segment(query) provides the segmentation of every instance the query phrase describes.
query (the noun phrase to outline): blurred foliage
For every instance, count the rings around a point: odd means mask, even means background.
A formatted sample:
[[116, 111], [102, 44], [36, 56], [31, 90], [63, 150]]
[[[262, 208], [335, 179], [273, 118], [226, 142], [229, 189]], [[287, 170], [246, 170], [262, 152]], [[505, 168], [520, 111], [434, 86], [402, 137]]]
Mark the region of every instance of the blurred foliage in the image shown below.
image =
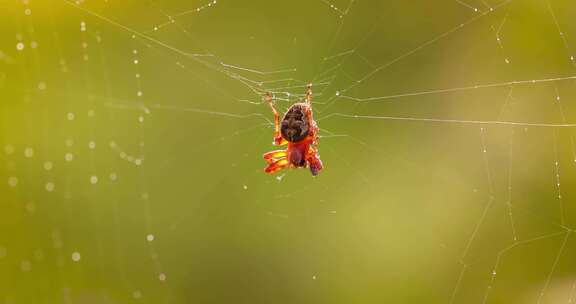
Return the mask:
[[[576, 223], [576, 171], [574, 127], [532, 127], [524, 123], [564, 124], [576, 121], [575, 91], [576, 2], [567, 0], [381, 1], [369, 0], [247, 1], [25, 0], [0, 1], [0, 303], [561, 303], [576, 302], [576, 242], [572, 233]], [[272, 149], [272, 115], [259, 94], [273, 90], [282, 111], [301, 97], [308, 81], [314, 82], [314, 109], [321, 131], [320, 153], [326, 168], [314, 179], [307, 170], [288, 170], [275, 175], [264, 175], [262, 154]], [[520, 125], [489, 123], [493, 121], [516, 122]], [[410, 117], [416, 120], [396, 120], [389, 117]]]

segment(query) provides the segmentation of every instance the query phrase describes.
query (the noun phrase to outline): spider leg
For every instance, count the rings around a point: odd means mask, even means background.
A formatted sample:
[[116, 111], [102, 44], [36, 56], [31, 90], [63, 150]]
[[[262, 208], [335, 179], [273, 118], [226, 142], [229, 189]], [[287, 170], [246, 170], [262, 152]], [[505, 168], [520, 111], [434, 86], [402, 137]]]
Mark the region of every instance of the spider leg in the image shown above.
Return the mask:
[[268, 163], [272, 163], [278, 160], [279, 159], [286, 157], [287, 153], [287, 151], [285, 150], [274, 150], [276, 151], [271, 151], [264, 154], [263, 157]]
[[274, 106], [274, 102], [273, 95], [269, 92], [265, 94], [265, 99], [274, 114], [274, 144], [277, 145], [282, 145], [288, 143], [282, 137], [280, 132], [280, 128], [279, 115], [277, 111]]
[[309, 166], [311, 172], [313, 176], [319, 175], [318, 174], [318, 172], [323, 169], [323, 165], [321, 160], [320, 160], [316, 154], [314, 154], [307, 159]]
[[316, 148], [310, 147], [306, 159], [308, 163], [311, 172], [313, 176], [314, 176], [318, 175], [319, 171], [323, 169], [323, 164], [319, 157], [318, 156], [317, 152], [318, 152]]
[[307, 85], [306, 98], [306, 102], [309, 106], [311, 104], [312, 96], [312, 83], [310, 83]]
[[273, 173], [285, 168], [289, 166], [289, 162], [287, 158], [285, 157], [274, 162], [269, 164], [265, 169], [265, 172], [268, 173]]

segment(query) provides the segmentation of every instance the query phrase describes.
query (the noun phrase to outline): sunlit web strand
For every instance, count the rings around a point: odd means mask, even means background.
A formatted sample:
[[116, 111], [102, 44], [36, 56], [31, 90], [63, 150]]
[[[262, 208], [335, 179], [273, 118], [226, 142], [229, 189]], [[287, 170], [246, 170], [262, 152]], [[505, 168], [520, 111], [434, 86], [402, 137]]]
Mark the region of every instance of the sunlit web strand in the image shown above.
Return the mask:
[[220, 62], [220, 64], [224, 67], [253, 73], [262, 75], [266, 75], [284, 73], [288, 73], [295, 72], [298, 70], [295, 68], [284, 69], [272, 71], [262, 71], [254, 69], [237, 66], [224, 63], [225, 62]]
[[[510, 102], [513, 98], [513, 94], [514, 86], [510, 86], [506, 97], [500, 109], [499, 114], [497, 117], [497, 120], [502, 120], [503, 115], [510, 105]], [[565, 121], [562, 122], [565, 123]]]
[[401, 60], [438, 41], [461, 29], [488, 14], [507, 4], [513, 0], [507, 0], [495, 7], [493, 11], [485, 12], [468, 20], [449, 30], [422, 44], [408, 52], [401, 55], [392, 60], [387, 63], [380, 66], [376, 68], [363, 77], [356, 81], [356, 83], [347, 88], [341, 91], [345, 92], [360, 83], [370, 78], [377, 73], [382, 70]]
[[[174, 64], [185, 71], [191, 74], [196, 80], [203, 82], [214, 89], [215, 92], [220, 92], [222, 96], [235, 100], [240, 100], [235, 97], [231, 95], [228, 91], [200, 76], [195, 70], [191, 69], [186, 65], [180, 62], [181, 61], [176, 61]], [[251, 90], [254, 94], [258, 95], [260, 94], [251, 83], [256, 83], [256, 81], [251, 80], [247, 78], [234, 74], [224, 73], [229, 77], [237, 80], [243, 84]], [[146, 43], [149, 49], [164, 57], [168, 56], [161, 52], [157, 49]]]
[[561, 28], [554, 11], [549, 0], [546, 0], [547, 7], [553, 19], [555, 26], [558, 31], [561, 38], [564, 46], [570, 57], [569, 58], [573, 65], [576, 66], [576, 59], [574, 55], [573, 56], [572, 51], [569, 45], [568, 41], [565, 36], [564, 33]]
[[[95, 152], [96, 144], [96, 137], [98, 129], [97, 125], [92, 118], [86, 127], [90, 140], [88, 144], [89, 149], [88, 154], [88, 165], [86, 166], [90, 176], [86, 176], [86, 184], [90, 183], [90, 189], [88, 192], [90, 197], [95, 197], [98, 191], [96, 187], [98, 179], [97, 156]], [[92, 41], [89, 40], [90, 36], [87, 27], [87, 23], [81, 20], [79, 29], [81, 36], [82, 56], [83, 60], [80, 65], [88, 72], [82, 73], [84, 85], [83, 90], [89, 92], [95, 89], [95, 81], [92, 79], [90, 71], [90, 64], [93, 60], [89, 55], [89, 45]], [[102, 262], [104, 254], [102, 246], [102, 240], [99, 233], [92, 231], [89, 236], [94, 240], [96, 249], [95, 248], [96, 257], [98, 261], [98, 267], [103, 267]], [[98, 213], [94, 212], [95, 208], [95, 200], [86, 200], [88, 206], [87, 210], [89, 210], [91, 225], [96, 226], [101, 220]], [[80, 261], [81, 255], [86, 251], [80, 247], [73, 253], [72, 260], [76, 262]], [[93, 117], [96, 105], [94, 99], [89, 99], [90, 103], [89, 108], [92, 113], [89, 117]], [[101, 280], [104, 276], [104, 273], [100, 268], [97, 273]]]
[[[292, 94], [289, 92], [282, 91], [278, 92], [275, 90], [294, 88], [305, 88], [308, 82], [292, 78], [285, 78], [273, 80], [263, 80], [259, 81], [248, 78], [229, 71], [223, 71], [217, 70], [223, 72], [229, 77], [238, 81], [245, 85], [248, 88], [256, 95], [261, 96], [263, 93], [273, 91], [277, 94], [283, 94], [289, 97], [294, 96], [298, 96], [298, 94]], [[192, 73], [198, 80], [204, 82], [229, 98], [254, 104], [261, 104], [262, 102], [256, 102], [243, 99], [237, 99], [221, 88], [201, 77], [197, 76], [195, 72], [180, 62], [176, 62], [176, 65], [188, 72]], [[289, 72], [296, 69], [288, 69], [277, 71], [266, 72], [235, 66], [224, 64], [224, 65], [245, 71], [258, 73], [263, 75]], [[266, 85], [276, 83], [290, 83], [295, 82], [303, 85], [282, 88], [268, 89], [263, 88]], [[324, 86], [329, 84], [327, 81], [332, 79], [323, 79], [314, 84], [316, 86]], [[279, 100], [291, 101], [289, 99], [277, 99]], [[315, 96], [320, 96], [321, 94], [316, 93]], [[156, 50], [149, 45], [148, 45], [152, 50]], [[300, 95], [304, 97], [304, 94]]]
[[258, 86], [262, 86], [273, 83], [289, 83], [293, 82], [300, 83], [305, 87], [307, 83], [307, 82], [293, 78], [285, 78], [274, 80], [270, 80], [260, 81], [247, 78], [243, 76], [238, 75], [234, 75], [235, 78], [244, 80], [248, 82]]
[[562, 232], [557, 232], [544, 235], [520, 241], [516, 241], [512, 244], [499, 251], [496, 256], [496, 260], [493, 268], [491, 278], [486, 290], [482, 304], [487, 303], [491, 291], [494, 287], [496, 278], [501, 262], [503, 256], [513, 249], [521, 245], [522, 245], [542, 240], [551, 238], [562, 235], [568, 232], [560, 231]]
[[495, 200], [493, 181], [489, 161], [485, 135], [486, 131], [483, 127], [480, 130], [480, 135], [483, 161], [489, 190], [488, 196], [488, 200], [485, 205], [480, 217], [477, 222], [467, 242], [460, 259], [460, 263], [463, 265], [452, 293], [450, 303], [453, 303], [459, 290], [462, 279], [469, 266], [465, 261], [472, 244], [476, 238], [476, 237], [488, 214], [488, 212], [491, 208]]
[[486, 141], [486, 130], [484, 127], [480, 128], [481, 138], [481, 144], [483, 156], [483, 161], [485, 166], [486, 176], [488, 184], [489, 190], [489, 194], [492, 198], [494, 195], [494, 184], [491, 171], [490, 168], [488, 156], [488, 151]]
[[336, 6], [332, 3], [326, 0], [319, 0], [329, 6], [331, 9], [339, 13], [341, 18], [342, 17], [344, 16], [348, 13], [348, 9], [345, 11], [342, 10]]
[[69, 0], [61, 0], [65, 3], [80, 10], [84, 12], [100, 19], [133, 34], [134, 36], [142, 38], [146, 40], [154, 43], [166, 48], [176, 53], [191, 59], [211, 69], [222, 73], [226, 75], [232, 79], [236, 79], [230, 73], [230, 72], [223, 68], [210, 63], [200, 59], [202, 57], [216, 57], [212, 54], [200, 54], [187, 52], [172, 46], [143, 33], [141, 33], [126, 26], [101, 15], [83, 7]]
[[[115, 229], [116, 259], [120, 265], [122, 280], [125, 286], [129, 286], [132, 291], [132, 298], [139, 299], [142, 295], [141, 291], [128, 281], [124, 263], [124, 258], [120, 252], [120, 243], [121, 236], [119, 236], [120, 232], [118, 228], [119, 224], [118, 204], [118, 200], [114, 198], [113, 214]], [[132, 163], [137, 166], [141, 166], [144, 159], [143, 145], [144, 141], [143, 116], [139, 117], [141, 133], [140, 146], [140, 157], [135, 157], [122, 150], [114, 140], [110, 141], [109, 147], [118, 154], [120, 158]], [[137, 92], [136, 95], [139, 102], [143, 104], [142, 97], [142, 89], [141, 76], [139, 66], [139, 53], [136, 48], [132, 50], [135, 72], [134, 76], [136, 81]], [[101, 35], [98, 33], [96, 37], [101, 64], [106, 67], [106, 58], [104, 55], [104, 50]], [[106, 96], [112, 100], [111, 83], [107, 72], [104, 68], [103, 74], [106, 90]], [[159, 259], [152, 259], [157, 273], [162, 273]], [[113, 171], [109, 177], [112, 184], [116, 185], [117, 174]], [[146, 233], [150, 233], [150, 218], [146, 216]], [[150, 203], [146, 202], [145, 207], [145, 214], [149, 214]], [[97, 99], [96, 96], [89, 95], [89, 99]], [[154, 250], [149, 243], [149, 253]], [[149, 114], [149, 110], [145, 107], [144, 113]], [[141, 171], [141, 178], [144, 179], [143, 171]], [[145, 193], [145, 189], [141, 189], [141, 193]], [[158, 256], [157, 252], [153, 252], [154, 256]], [[111, 114], [110, 118], [113, 122], [113, 117]], [[141, 194], [141, 198], [143, 198], [144, 194]], [[115, 193], [116, 197], [119, 194]], [[117, 189], [115, 185], [114, 189]]]
[[[445, 32], [427, 41], [413, 49], [403, 54], [384, 64], [379, 66], [361, 78], [354, 81], [354, 83], [344, 89], [340, 90], [340, 94], [341, 93], [345, 92], [355, 87], [366, 80], [370, 78], [377, 73], [387, 68], [395, 63], [400, 61], [423, 49], [448, 36], [456, 32], [486, 15], [494, 12], [498, 9], [508, 4], [514, 0], [507, 0], [492, 8], [492, 10], [485, 12], [473, 17], [465, 22], [460, 24]], [[332, 101], [338, 97], [338, 95], [335, 95], [328, 100], [330, 106]]]
[[496, 29], [494, 25], [490, 26], [491, 30], [495, 33], [496, 41], [500, 50], [503, 55], [505, 64], [509, 64], [510, 63], [510, 59], [506, 56], [504, 48], [502, 41], [502, 37], [500, 35], [502, 28], [508, 19], [509, 13], [508, 11], [505, 16]]
[[[195, 36], [183, 26], [168, 14], [158, 5], [153, 1], [152, 0], [148, 0], [151, 5], [151, 6], [156, 7], [159, 12], [165, 17], [180, 31], [186, 36], [192, 40], [195, 44], [196, 45], [201, 47], [200, 44], [201, 44]], [[204, 53], [210, 54], [211, 52], [203, 48], [202, 48]], [[151, 32], [145, 32], [145, 34], [149, 34]]]
[[365, 142], [355, 137], [348, 134], [342, 134], [336, 133], [325, 128], [320, 128], [320, 133], [326, 133], [329, 135], [321, 135], [318, 137], [323, 138], [339, 138], [343, 137], [352, 139], [355, 142], [367, 147], [369, 147], [369, 145]]
[[553, 82], [571, 80], [576, 80], [576, 75], [572, 76], [560, 77], [553, 78], [539, 79], [529, 80], [513, 81], [497, 83], [487, 84], [482, 84], [478, 85], [434, 90], [424, 91], [409, 93], [390, 95], [375, 97], [360, 98], [344, 95], [339, 94], [339, 98], [351, 100], [361, 102], [366, 102], [384, 100], [405, 97], [411, 97], [416, 96], [437, 94], [471, 90], [477, 89], [494, 88], [518, 85], [536, 84], [541, 83]]
[[[266, 121], [267, 123], [272, 124], [272, 121], [267, 118], [264, 114], [258, 113], [240, 114], [227, 112], [215, 111], [205, 109], [186, 107], [174, 106], [157, 104], [153, 104], [148, 107], [149, 109], [172, 110], [172, 111], [189, 112], [218, 116], [243, 119], [249, 118], [258, 117]], [[107, 107], [112, 108], [130, 110], [142, 110], [142, 106], [108, 102], [104, 105]]]
[[[335, 55], [329, 56], [324, 57], [319, 66], [318, 71], [313, 79], [314, 82], [328, 74], [334, 72], [330, 81], [331, 82], [339, 76], [336, 73], [352, 55], [356, 55], [363, 60], [369, 64], [370, 68], [375, 68], [375, 65], [370, 63], [365, 57], [360, 55], [356, 50], [374, 33], [380, 21], [376, 21], [373, 25], [371, 30], [357, 43], [355, 47], [346, 51], [339, 53]], [[340, 60], [335, 64], [331, 67], [323, 71], [321, 71], [326, 62], [330, 62], [336, 58]], [[343, 19], [336, 33], [333, 40], [331, 45], [334, 44], [338, 36], [343, 25]], [[339, 72], [346, 77], [351, 81], [355, 80], [348, 75], [344, 70]], [[327, 102], [321, 103], [324, 104], [328, 103], [334, 99], [330, 98]], [[349, 4], [349, 8], [352, 4], [353, 0]], [[328, 87], [324, 88], [328, 90]]]
[[[203, 61], [199, 59], [194, 59], [198, 62], [212, 69], [223, 73], [229, 77], [236, 80], [240, 82], [249, 88], [254, 94], [259, 95], [263, 93], [255, 87], [250, 85], [249, 83], [257, 84], [261, 86], [263, 82], [258, 82], [247, 78], [207, 62]], [[148, 0], [152, 5], [157, 7], [158, 11], [168, 19], [170, 24], [174, 24], [178, 29], [195, 42], [199, 44], [196, 38], [184, 27], [179, 24], [173, 17], [173, 16], [166, 13], [151, 0]], [[198, 12], [204, 9], [212, 6], [216, 4], [216, 0], [215, 0], [193, 10], [186, 11], [182, 13], [174, 15], [174, 17], [182, 16], [194, 11]], [[276, 70], [270, 73], [261, 71], [228, 65], [229, 67], [233, 67], [241, 69], [247, 71], [259, 73], [263, 75], [270, 74], [275, 74]], [[183, 65], [177, 62], [177, 64], [188, 71], [191, 71]], [[205, 50], [206, 53], [212, 53], [206, 50]], [[146, 34], [150, 32], [145, 32]]]
[[540, 293], [539, 294], [538, 299], [536, 303], [539, 304], [541, 301], [547, 290], [549, 286], [555, 271], [562, 256], [567, 243], [569, 238], [571, 234], [571, 231], [567, 231], [563, 240], [563, 242], [559, 250], [553, 263], [552, 268], [549, 273], [547, 277], [546, 281]]
[[[355, 0], [350, 0], [346, 9], [344, 15], [341, 15], [336, 28], [333, 33], [327, 48], [328, 52], [329, 52], [333, 49], [336, 42], [342, 31], [342, 29], [344, 25], [345, 15], [347, 15], [349, 11], [354, 3]], [[328, 57], [335, 58], [340, 57], [341, 53], [336, 56], [325, 56], [323, 60], [321, 62], [318, 69], [317, 76], [313, 77], [313, 81], [314, 81], [318, 78], [322, 68], [326, 61]], [[354, 49], [350, 50], [354, 52]]]
[[477, 11], [483, 12], [477, 8], [463, 1], [459, 0], [455, 0], [457, 3], [470, 9], [474, 11], [475, 12], [479, 12]]
[[[558, 105], [559, 111], [562, 118], [562, 122], [566, 123], [566, 116], [564, 110], [563, 103], [562, 105], [560, 93], [558, 89], [558, 86], [555, 84], [554, 86], [556, 94], [555, 101], [556, 99], [556, 104]], [[574, 137], [571, 133], [569, 136], [570, 140], [570, 145], [572, 154], [572, 158], [576, 163], [576, 144], [574, 138]]]
[[461, 283], [464, 276], [470, 265], [465, 262], [465, 259], [481, 227], [485, 220], [489, 210], [492, 206], [495, 198], [491, 195], [488, 200], [482, 212], [480, 217], [473, 230], [468, 240], [467, 240], [465, 248], [461, 257], [460, 263], [462, 266], [458, 276], [458, 278], [452, 292], [450, 299], [450, 303], [453, 303], [460, 288]]
[[449, 119], [427, 118], [411, 117], [389, 116], [360, 115], [356, 115], [340, 113], [332, 113], [317, 119], [318, 121], [336, 117], [360, 119], [388, 120], [393, 121], [401, 121], [424, 122], [441, 123], [479, 125], [501, 125], [510, 126], [533, 127], [567, 128], [572, 128], [576, 127], [576, 124], [566, 123], [545, 123], [523, 122], [502, 121], [490, 120], [467, 120]]
[[560, 179], [560, 166], [558, 153], [557, 133], [555, 129], [552, 135], [553, 135], [553, 143], [554, 165], [554, 171], [555, 179], [554, 177], [555, 188], [559, 205], [560, 211], [560, 220], [562, 225], [566, 224], [565, 223], [564, 205], [562, 197], [562, 193]]
[[[154, 238], [155, 238], [153, 233], [151, 209], [151, 200], [149, 192], [147, 190], [147, 175], [145, 170], [146, 165], [141, 162], [146, 159], [145, 140], [145, 129], [144, 125], [146, 122], [144, 116], [140, 116], [138, 120], [139, 138], [139, 153], [142, 158], [134, 160], [135, 164], [139, 166], [140, 184], [140, 193], [139, 198], [142, 202], [145, 222], [146, 236], [148, 252], [151, 262], [153, 263], [158, 280], [162, 282], [166, 280], [166, 274], [163, 265], [160, 263], [157, 251], [153, 242]], [[136, 87], [138, 91], [137, 96], [138, 102], [143, 105], [142, 95], [141, 70], [136, 62], [139, 62], [140, 54], [136, 46], [133, 50], [133, 58], [135, 65], [134, 71], [137, 76], [135, 77]], [[166, 299], [170, 297], [172, 292], [170, 286], [166, 285], [167, 291]], [[142, 235], [142, 239], [144, 242], [144, 235]]]
[[[212, 82], [207, 79], [201, 75], [198, 75], [198, 72], [190, 68], [182, 63], [178, 61], [177, 60], [174, 64], [185, 71], [186, 72], [190, 74], [197, 80], [204, 83], [215, 90], [212, 91], [219, 93], [226, 98], [233, 99], [233, 100], [237, 99], [237, 98], [233, 96], [226, 90]], [[156, 52], [161, 55], [165, 55], [164, 54], [152, 47], [149, 49]]]
[[147, 32], [145, 33], [150, 33], [154, 31], [156, 31], [172, 24], [176, 23], [175, 17], [176, 18], [180, 17], [193, 13], [198, 13], [205, 9], [206, 9], [215, 5], [216, 5], [217, 1], [215, 0], [211, 1], [206, 4], [193, 9], [184, 11], [184, 12], [173, 14], [169, 14], [163, 13], [168, 19], [169, 21], [154, 26], [153, 30]]
[[211, 7], [217, 3], [217, 1], [215, 0], [211, 1], [206, 4], [191, 10], [189, 10], [179, 13], [172, 15], [175, 17], [179, 17], [192, 13], [199, 12], [209, 7]]
[[481, 0], [482, 3], [487, 9], [492, 10], [493, 10], [492, 6], [489, 5], [485, 0]]
[[[294, 86], [276, 87], [270, 88], [266, 88], [266, 90], [274, 91], [275, 90], [279, 90], [298, 89], [304, 89], [308, 86], [306, 85], [298, 85]], [[317, 82], [319, 83], [314, 83], [314, 87], [325, 86], [329, 85], [331, 83], [327, 82]]]
[[213, 57], [213, 54], [200, 54], [187, 52], [172, 46], [154, 38], [145, 34], [141, 33], [115, 21], [83, 7], [71, 1], [67, 0], [62, 0], [67, 4], [84, 12], [107, 22], [113, 25], [121, 28], [137, 36], [157, 44], [173, 51], [184, 56], [189, 57]]
[[507, 189], [507, 200], [506, 204], [508, 209], [508, 215], [512, 231], [513, 240], [516, 241], [518, 238], [516, 226], [513, 214], [512, 203], [512, 187], [513, 167], [514, 145], [514, 137], [515, 133], [513, 128], [511, 131], [510, 137], [508, 167], [508, 171], [507, 182], [508, 182]]
[[346, 51], [334, 55], [328, 56], [323, 58], [322, 61], [327, 61], [331, 60], [344, 56], [352, 54], [356, 52], [355, 48], [350, 50]]
[[191, 112], [207, 114], [235, 118], [244, 118], [259, 117], [265, 120], [270, 123], [272, 123], [266, 116], [260, 113], [239, 114], [224, 112], [214, 111], [202, 109], [186, 107], [171, 106], [155, 104], [150, 107], [156, 109], [173, 110], [187, 112]]

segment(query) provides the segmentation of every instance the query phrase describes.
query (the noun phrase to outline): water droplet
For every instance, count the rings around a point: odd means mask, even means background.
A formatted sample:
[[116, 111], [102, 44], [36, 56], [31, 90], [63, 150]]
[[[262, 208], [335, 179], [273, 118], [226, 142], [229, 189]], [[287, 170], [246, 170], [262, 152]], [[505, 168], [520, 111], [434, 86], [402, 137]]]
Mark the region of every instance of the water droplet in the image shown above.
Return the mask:
[[81, 259], [81, 255], [80, 253], [76, 251], [77, 252], [73, 252], [71, 256], [72, 261], [77, 262], [79, 262]]
[[132, 295], [134, 299], [140, 299], [142, 297], [142, 293], [138, 290], [137, 290], [133, 292]]
[[73, 154], [69, 152], [70, 153], [66, 153], [65, 156], [65, 161], [70, 162], [74, 159], [74, 154]]
[[43, 166], [46, 171], [49, 171], [53, 169], [53, 163], [49, 161], [46, 161]]
[[4, 151], [6, 155], [10, 155], [14, 153], [15, 152], [15, 148], [10, 144], [6, 144], [4, 147]]
[[27, 147], [26, 149], [25, 147], [24, 153], [25, 157], [30, 158], [34, 156], [34, 152], [33, 148], [29, 147]]
[[13, 188], [17, 186], [19, 181], [17, 177], [13, 177], [13, 176], [8, 178], [8, 185]]
[[20, 268], [22, 272], [29, 272], [31, 269], [31, 265], [30, 261], [26, 260], [23, 260], [20, 264]]

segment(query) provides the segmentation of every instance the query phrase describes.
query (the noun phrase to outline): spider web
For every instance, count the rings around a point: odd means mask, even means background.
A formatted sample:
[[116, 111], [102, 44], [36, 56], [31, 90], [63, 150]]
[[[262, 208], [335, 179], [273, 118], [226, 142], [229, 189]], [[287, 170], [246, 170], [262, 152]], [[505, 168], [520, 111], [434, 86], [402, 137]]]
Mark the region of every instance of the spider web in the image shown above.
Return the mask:
[[[25, 0], [1, 4], [0, 74], [2, 138], [0, 265], [0, 301], [7, 303], [190, 303], [319, 303], [574, 303], [576, 298], [573, 190], [576, 182], [576, 150], [572, 101], [576, 96], [575, 4], [565, 0], [391, 1], [342, 0], [334, 1], [199, 1]], [[275, 175], [264, 175], [262, 153], [272, 149], [272, 116], [261, 95], [271, 91], [281, 111], [303, 98], [307, 83], [312, 81], [314, 114], [321, 130], [320, 153], [326, 167], [316, 179], [305, 170], [288, 170]]]

